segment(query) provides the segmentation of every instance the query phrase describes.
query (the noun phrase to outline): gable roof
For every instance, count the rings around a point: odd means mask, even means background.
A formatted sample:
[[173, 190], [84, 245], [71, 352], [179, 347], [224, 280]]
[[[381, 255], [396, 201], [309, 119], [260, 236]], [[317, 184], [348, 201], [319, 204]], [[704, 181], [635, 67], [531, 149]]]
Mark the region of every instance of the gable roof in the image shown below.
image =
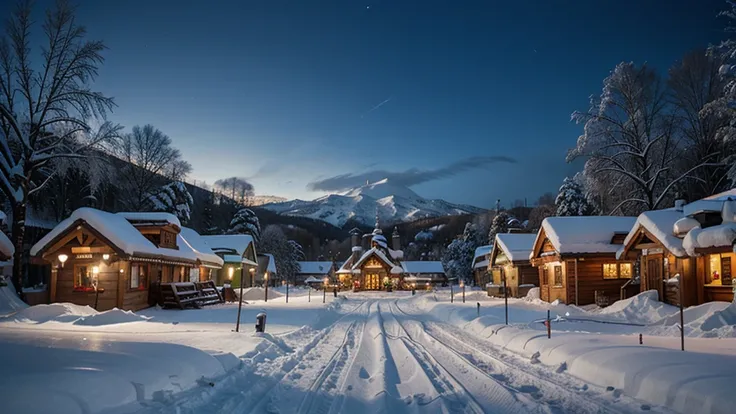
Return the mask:
[[332, 266], [332, 262], [328, 261], [298, 261], [300, 269], [298, 274], [315, 274], [326, 275], [330, 273]]
[[154, 224], [165, 223], [178, 228], [182, 228], [180, 221], [176, 216], [170, 213], [162, 212], [121, 212], [115, 213], [122, 216], [127, 220], [135, 225], [136, 224], [149, 223]]
[[[257, 267], [257, 263], [249, 258], [243, 257], [249, 246], [254, 245], [253, 236], [245, 234], [235, 234], [233, 235], [215, 235], [201, 236], [213, 252], [223, 254], [223, 258], [225, 262], [235, 263], [240, 262], [248, 264]], [[255, 246], [254, 253], [255, 255]]]
[[87, 207], [83, 207], [74, 211], [68, 218], [62, 221], [32, 247], [30, 253], [33, 257], [42, 253], [58, 239], [81, 224], [85, 224], [98, 233], [123, 253], [130, 256], [140, 256], [179, 259], [194, 262], [198, 259], [192, 249], [185, 248], [175, 249], [162, 248], [155, 245], [136, 229], [124, 216]]
[[483, 245], [485, 246], [480, 246], [475, 249], [474, 256], [474, 261], [478, 261], [476, 260], [480, 258], [485, 258], [485, 256], [491, 253], [493, 246], [494, 245]]
[[187, 227], [181, 227], [181, 231], [179, 235], [177, 235], [177, 244], [180, 246], [186, 246], [191, 249], [196, 256], [202, 263], [207, 264], [215, 265], [222, 267], [224, 263], [222, 258], [215, 254], [199, 233], [192, 229]]
[[390, 267], [393, 268], [394, 264], [380, 249], [374, 247], [364, 253], [359, 260], [358, 259], [354, 265], [353, 263], [352, 269], [354, 270], [356, 269], [371, 256], [375, 254], [378, 258]]
[[677, 221], [684, 217], [683, 212], [672, 208], [670, 209], [656, 210], [644, 212], [638, 216], [633, 227], [625, 239], [623, 245], [618, 249], [616, 257], [619, 259], [632, 248], [639, 234], [644, 231], [656, 239], [655, 241], [660, 243], [671, 253], [679, 257], [683, 257], [687, 255], [683, 245], [683, 240], [674, 235], [674, 226]]
[[611, 243], [613, 236], [618, 233], [628, 233], [636, 221], [636, 217], [602, 216], [572, 216], [570, 217], [549, 217], [544, 219], [540, 230], [535, 241], [534, 250], [531, 254], [530, 258], [535, 254], [542, 241], [545, 236], [559, 254], [569, 254], [616, 253], [621, 246]]
[[444, 274], [445, 272], [442, 262], [438, 261], [402, 261], [401, 265], [405, 273], [416, 274]]
[[533, 249], [537, 234], [517, 233], [500, 233], [496, 235], [496, 241], [492, 256], [492, 261], [495, 262], [495, 258], [501, 250], [511, 262], [528, 261]]

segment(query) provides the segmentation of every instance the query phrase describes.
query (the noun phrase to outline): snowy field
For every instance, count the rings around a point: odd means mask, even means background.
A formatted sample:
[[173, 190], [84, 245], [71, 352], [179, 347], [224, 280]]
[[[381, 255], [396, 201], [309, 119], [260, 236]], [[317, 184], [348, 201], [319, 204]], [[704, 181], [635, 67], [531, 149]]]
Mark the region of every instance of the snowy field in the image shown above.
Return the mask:
[[[280, 292], [269, 289], [269, 302], [264, 302], [262, 288], [245, 291], [240, 333], [234, 332], [238, 304], [224, 304], [197, 310], [149, 309], [135, 313], [115, 310], [99, 313], [87, 307], [65, 304], [41, 305], [28, 308], [15, 304], [0, 306], [0, 394], [4, 412], [31, 413], [374, 413], [379, 412], [604, 413], [732, 413], [736, 398], [731, 389], [736, 382], [736, 306], [718, 302], [689, 309], [685, 312], [686, 352], [680, 351], [677, 309], [654, 300], [646, 293], [602, 310], [544, 303], [534, 299], [509, 301], [509, 327], [504, 324], [504, 302], [477, 291], [456, 294], [452, 304], [448, 289], [434, 292], [342, 293], [336, 300], [329, 292], [323, 305], [321, 292], [291, 291], [288, 305]], [[254, 334], [255, 315], [263, 311], [268, 315], [266, 334]], [[551, 309], [553, 337], [548, 340], [543, 320]]]

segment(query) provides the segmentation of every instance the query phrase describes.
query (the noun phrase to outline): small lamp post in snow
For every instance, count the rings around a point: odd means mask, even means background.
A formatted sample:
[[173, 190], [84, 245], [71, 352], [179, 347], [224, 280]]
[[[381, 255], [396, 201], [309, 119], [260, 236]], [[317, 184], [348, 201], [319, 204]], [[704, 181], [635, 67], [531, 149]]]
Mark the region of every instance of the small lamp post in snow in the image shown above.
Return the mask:
[[267, 302], [268, 298], [268, 272], [264, 272], [264, 276], [265, 292], [265, 297], [264, 302]]
[[450, 285], [451, 297], [451, 303], [454, 303], [454, 297], [453, 284], [451, 281]]
[[323, 303], [326, 303], [326, 291], [328, 284], [329, 280], [328, 277], [325, 277], [324, 279], [323, 292]]
[[460, 281], [460, 286], [462, 289], [462, 302], [465, 303], [465, 286], [464, 281]]

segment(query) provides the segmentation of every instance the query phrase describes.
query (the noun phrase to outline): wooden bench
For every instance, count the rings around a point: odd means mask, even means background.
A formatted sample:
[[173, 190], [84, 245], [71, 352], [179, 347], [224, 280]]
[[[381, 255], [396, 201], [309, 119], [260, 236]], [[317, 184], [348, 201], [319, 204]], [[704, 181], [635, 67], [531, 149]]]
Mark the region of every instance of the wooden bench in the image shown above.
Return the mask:
[[161, 284], [161, 302], [164, 307], [176, 307], [183, 309], [188, 306], [198, 307], [200, 305], [196, 302], [199, 300], [200, 293], [195, 284], [190, 282], [180, 282], [178, 283], [165, 283]]
[[219, 303], [223, 303], [224, 301], [223, 297], [217, 288], [213, 280], [210, 280], [202, 282], [195, 282], [196, 287], [200, 294], [201, 305], [207, 305]]

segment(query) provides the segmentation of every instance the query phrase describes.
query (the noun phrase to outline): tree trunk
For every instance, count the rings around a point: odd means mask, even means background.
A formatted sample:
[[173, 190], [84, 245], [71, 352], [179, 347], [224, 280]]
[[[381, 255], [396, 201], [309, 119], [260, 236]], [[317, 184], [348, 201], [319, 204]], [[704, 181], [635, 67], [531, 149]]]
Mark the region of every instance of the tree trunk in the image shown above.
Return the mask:
[[23, 292], [23, 285], [24, 265], [23, 260], [25, 231], [26, 205], [24, 202], [18, 203], [13, 203], [13, 218], [12, 235], [15, 251], [13, 257], [13, 266], [12, 281], [18, 296], [21, 300], [25, 300]]

